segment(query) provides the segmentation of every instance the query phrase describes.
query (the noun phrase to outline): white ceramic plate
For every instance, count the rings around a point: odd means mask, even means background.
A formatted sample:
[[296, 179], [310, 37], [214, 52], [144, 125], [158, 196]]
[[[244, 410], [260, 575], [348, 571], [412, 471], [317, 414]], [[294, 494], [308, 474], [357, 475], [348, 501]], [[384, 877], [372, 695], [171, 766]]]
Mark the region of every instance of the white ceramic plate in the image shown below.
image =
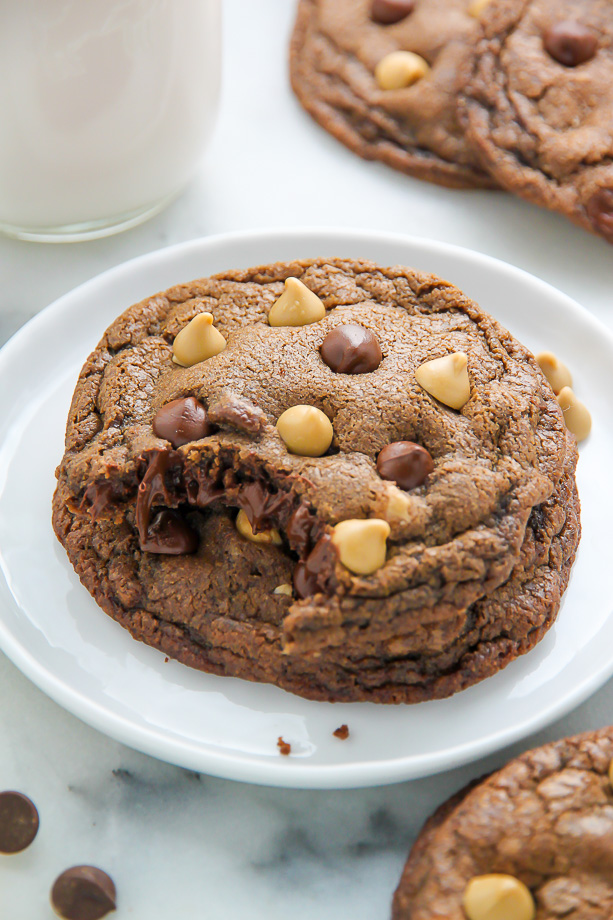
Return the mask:
[[[494, 259], [445, 244], [366, 232], [314, 230], [236, 234], [195, 241], [138, 258], [103, 274], [61, 298], [23, 328], [0, 354], [0, 646], [22, 671], [56, 701], [91, 725], [134, 748], [192, 769], [244, 781], [296, 787], [352, 787], [388, 783], [439, 771], [481, 756], [545, 725], [581, 702], [613, 673], [613, 624], [610, 595], [610, 521], [602, 509], [613, 508], [610, 463], [613, 456], [613, 336], [586, 311], [544, 282]], [[107, 326], [128, 305], [174, 284], [230, 268], [315, 256], [365, 257], [386, 265], [401, 263], [437, 274], [455, 283], [533, 350], [552, 349], [573, 369], [576, 391], [592, 410], [595, 430], [582, 447], [578, 473], [584, 537], [557, 623], [537, 648], [485, 682], [448, 700], [409, 706], [311, 703], [272, 687], [195, 672], [132, 640], [128, 633], [101, 612], [79, 582], [51, 530], [50, 509], [55, 467], [61, 456], [65, 421], [78, 369]], [[292, 744], [292, 757], [280, 757], [276, 744], [279, 735]], [[342, 743], [331, 734], [342, 723], [349, 725], [351, 737]]]

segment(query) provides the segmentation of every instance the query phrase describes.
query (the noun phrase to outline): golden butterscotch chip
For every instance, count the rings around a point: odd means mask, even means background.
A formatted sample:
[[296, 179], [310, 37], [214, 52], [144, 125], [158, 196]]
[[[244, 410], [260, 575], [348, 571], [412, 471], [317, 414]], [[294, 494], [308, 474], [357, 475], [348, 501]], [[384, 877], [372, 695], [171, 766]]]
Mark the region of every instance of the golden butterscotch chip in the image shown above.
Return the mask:
[[291, 585], [287, 583], [278, 585], [273, 592], [276, 595], [280, 595], [293, 596], [293, 589]]
[[578, 442], [582, 441], [589, 435], [592, 425], [592, 421], [590, 413], [584, 403], [577, 399], [573, 391], [570, 387], [564, 386], [556, 398], [558, 403], [562, 409], [566, 426], [575, 436]]
[[386, 541], [390, 533], [390, 527], [386, 520], [378, 519], [370, 519], [364, 520], [350, 519], [336, 525], [333, 532], [332, 541], [338, 551], [341, 563], [354, 574], [367, 575], [372, 574], [384, 565], [386, 560]]
[[611, 785], [613, 786], [613, 761], [612, 759], [609, 765], [608, 774]]
[[279, 418], [276, 426], [279, 434], [290, 452], [302, 456], [317, 457], [323, 455], [331, 445], [334, 434], [331, 422], [323, 412], [315, 407], [307, 405], [299, 405], [288, 408]]
[[475, 18], [479, 18], [485, 9], [489, 4], [492, 0], [472, 0], [468, 7], [468, 13]]
[[535, 904], [531, 893], [524, 883], [512, 876], [501, 874], [491, 874], [474, 877], [468, 884], [463, 895], [463, 907], [468, 920], [535, 920]]
[[536, 358], [538, 364], [556, 394], [557, 394], [565, 387], [572, 387], [572, 377], [567, 367], [551, 352], [545, 351], [538, 354]]
[[241, 535], [250, 541], [255, 543], [281, 545], [282, 541], [279, 532], [275, 529], [266, 530], [258, 533], [254, 533], [245, 511], [242, 508], [238, 513], [235, 523], [238, 531]]
[[222, 352], [226, 346], [226, 340], [213, 324], [213, 316], [206, 311], [195, 316], [176, 336], [173, 345], [173, 361], [181, 366], [190, 367]]
[[380, 89], [385, 90], [394, 90], [408, 87], [426, 75], [430, 69], [426, 60], [419, 55], [409, 51], [399, 50], [388, 54], [379, 61], [375, 69], [375, 78]]
[[269, 324], [276, 327], [283, 326], [301, 326], [320, 321], [326, 316], [325, 306], [318, 296], [311, 291], [303, 282], [294, 277], [286, 278], [284, 292], [274, 303], [268, 315]]
[[467, 355], [461, 351], [426, 362], [415, 370], [415, 377], [422, 388], [435, 398], [444, 404], [457, 410], [461, 409], [470, 397], [470, 383], [467, 368]]

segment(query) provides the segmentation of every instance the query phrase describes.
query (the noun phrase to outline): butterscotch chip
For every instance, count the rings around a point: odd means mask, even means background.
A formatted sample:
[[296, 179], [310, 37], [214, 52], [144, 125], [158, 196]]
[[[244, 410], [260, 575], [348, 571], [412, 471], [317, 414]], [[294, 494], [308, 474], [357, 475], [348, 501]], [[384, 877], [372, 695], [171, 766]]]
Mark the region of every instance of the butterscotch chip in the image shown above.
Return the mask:
[[591, 416], [586, 406], [575, 395], [573, 391], [570, 387], [564, 386], [557, 397], [558, 403], [562, 409], [566, 426], [575, 436], [578, 442], [582, 441], [589, 435], [592, 425], [592, 421]]
[[613, 758], [610, 762], [608, 772], [609, 780], [612, 786], [613, 786]]
[[409, 51], [395, 51], [387, 55], [379, 61], [375, 69], [375, 76], [378, 86], [383, 90], [394, 90], [408, 87], [425, 76], [430, 69], [427, 61], [419, 55]]
[[435, 398], [444, 404], [457, 410], [461, 409], [470, 398], [470, 383], [467, 368], [467, 356], [462, 352], [458, 352], [426, 362], [415, 370], [415, 376], [420, 386]]
[[314, 457], [322, 456], [328, 449], [332, 442], [334, 434], [333, 427], [330, 421], [324, 413], [315, 407], [306, 405], [292, 406], [280, 416], [277, 422], [277, 430], [290, 452], [303, 456]]
[[213, 326], [213, 317], [210, 313], [204, 312], [195, 316], [177, 335], [173, 344], [173, 361], [181, 366], [189, 367], [215, 356], [223, 351], [226, 346], [226, 340], [220, 332]]
[[539, 366], [556, 394], [560, 392], [563, 387], [572, 387], [572, 377], [567, 367], [552, 352], [544, 351], [536, 355], [536, 359]]
[[299, 278], [291, 277], [285, 280], [285, 289], [282, 295], [275, 301], [268, 315], [268, 321], [271, 326], [303, 326], [317, 322], [325, 317], [325, 305]]
[[519, 880], [512, 876], [500, 874], [492, 874], [475, 877], [469, 882], [464, 893], [463, 906], [468, 920], [533, 920], [535, 913], [534, 901], [528, 888]]
[[293, 590], [292, 585], [288, 583], [284, 583], [279, 585], [275, 588], [273, 593], [277, 595], [281, 595], [292, 596], [293, 594]]
[[239, 533], [244, 537], [254, 543], [281, 545], [282, 541], [279, 532], [275, 529], [264, 530], [257, 533], [254, 533], [246, 513], [242, 508], [238, 513], [236, 520], [236, 527]]
[[476, 18], [480, 17], [482, 13], [492, 0], [471, 0], [473, 1], [469, 4], [468, 11], [470, 15]]
[[379, 519], [369, 519], [367, 520], [348, 520], [341, 522], [334, 527], [332, 541], [338, 550], [341, 563], [354, 574], [369, 575], [381, 568], [386, 562], [386, 540], [390, 533], [390, 527], [387, 521]]

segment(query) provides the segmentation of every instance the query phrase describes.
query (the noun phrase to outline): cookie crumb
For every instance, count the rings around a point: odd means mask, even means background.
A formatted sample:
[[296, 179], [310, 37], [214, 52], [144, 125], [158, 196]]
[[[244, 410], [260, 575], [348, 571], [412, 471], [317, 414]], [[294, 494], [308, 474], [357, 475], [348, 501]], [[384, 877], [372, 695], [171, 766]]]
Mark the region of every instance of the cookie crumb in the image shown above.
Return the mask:
[[349, 736], [349, 730], [347, 725], [343, 724], [333, 732], [333, 735], [341, 740], [346, 740]]
[[168, 663], [170, 659], [169, 659], [168, 655], [167, 658], [166, 656], [164, 660], [166, 664], [167, 663]]
[[289, 756], [291, 752], [291, 744], [285, 742], [281, 736], [279, 736], [277, 743], [279, 750], [281, 755], [285, 756]]

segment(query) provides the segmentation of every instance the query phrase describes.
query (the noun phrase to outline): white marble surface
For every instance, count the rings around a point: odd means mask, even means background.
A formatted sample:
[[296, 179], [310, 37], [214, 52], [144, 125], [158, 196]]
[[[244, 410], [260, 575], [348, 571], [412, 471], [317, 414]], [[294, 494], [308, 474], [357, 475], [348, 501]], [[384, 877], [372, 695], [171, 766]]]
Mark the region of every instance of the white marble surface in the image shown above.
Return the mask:
[[[142, 756], [98, 734], [48, 700], [0, 655], [0, 788], [17, 788], [32, 796], [41, 813], [41, 830], [33, 846], [21, 855], [0, 858], [0, 916], [20, 920], [51, 918], [47, 892], [55, 876], [69, 865], [90, 861], [112, 873], [119, 891], [118, 919], [165, 920], [170, 916], [215, 919], [240, 917], [261, 920], [351, 917], [355, 920], [384, 920], [410, 842], [423, 819], [446, 795], [529, 745], [612, 721], [613, 682], [565, 719], [510, 750], [446, 774], [386, 788], [337, 792], [311, 792], [257, 788], [192, 774]], [[286, 46], [295, 0], [225, 0], [225, 78], [220, 121], [198, 178], [178, 201], [148, 224], [122, 235], [86, 244], [47, 246], [0, 239], [0, 342], [56, 297], [97, 273], [135, 255], [193, 237], [242, 228], [312, 225], [363, 227], [406, 232], [461, 244], [510, 261], [558, 286], [612, 326], [613, 249], [555, 216], [498, 193], [449, 191], [412, 180], [354, 157], [314, 125], [293, 101], [286, 79]]]

